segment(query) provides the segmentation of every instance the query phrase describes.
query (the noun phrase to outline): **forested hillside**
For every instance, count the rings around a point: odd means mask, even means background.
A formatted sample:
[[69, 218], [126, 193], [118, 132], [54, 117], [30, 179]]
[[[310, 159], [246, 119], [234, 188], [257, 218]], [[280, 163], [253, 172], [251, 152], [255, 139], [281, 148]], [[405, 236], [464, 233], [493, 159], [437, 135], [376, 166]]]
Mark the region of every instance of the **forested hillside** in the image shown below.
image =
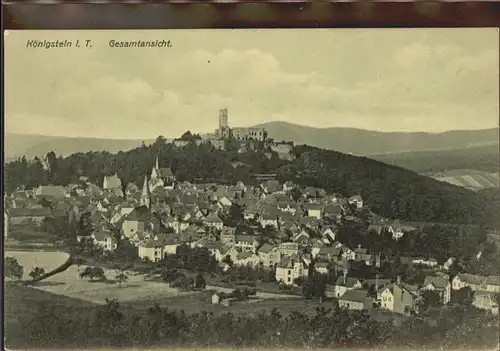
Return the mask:
[[208, 144], [199, 146], [189, 145], [182, 149], [176, 148], [160, 137], [150, 146], [143, 145], [130, 151], [113, 154], [105, 152], [93, 153], [77, 153], [65, 158], [57, 157], [52, 152], [48, 156], [51, 172], [44, 171], [40, 161], [30, 162], [24, 159], [5, 164], [5, 185], [8, 192], [22, 185], [32, 187], [41, 184], [59, 184], [64, 185], [78, 181], [79, 176], [85, 175], [101, 186], [104, 175], [115, 173], [122, 179], [124, 187], [130, 181], [142, 186], [145, 175], [149, 174], [157, 156], [160, 161], [160, 167], [171, 167], [179, 181], [194, 181], [198, 179], [209, 179], [230, 183], [241, 180], [248, 184], [254, 182], [252, 174], [269, 172], [276, 173], [281, 181], [291, 180], [300, 185], [321, 187], [347, 196], [361, 194], [365, 201], [375, 212], [387, 217], [413, 221], [425, 221], [454, 223], [485, 224], [489, 226], [498, 226], [498, 217], [495, 204], [492, 199], [455, 186], [437, 181], [396, 166], [392, 166], [367, 158], [348, 155], [337, 152], [305, 146], [295, 147], [296, 159], [292, 162], [280, 160], [275, 153], [270, 159], [266, 155], [266, 150], [239, 153], [234, 145], [228, 145], [228, 151], [216, 150]]

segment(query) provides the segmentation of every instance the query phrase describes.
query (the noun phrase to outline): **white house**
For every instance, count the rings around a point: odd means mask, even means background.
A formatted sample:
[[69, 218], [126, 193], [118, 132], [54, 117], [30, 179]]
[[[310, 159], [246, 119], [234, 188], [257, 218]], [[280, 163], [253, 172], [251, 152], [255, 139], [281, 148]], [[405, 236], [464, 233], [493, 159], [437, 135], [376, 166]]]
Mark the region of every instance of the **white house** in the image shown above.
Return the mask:
[[278, 249], [282, 255], [287, 256], [293, 256], [298, 254], [299, 250], [299, 246], [297, 243], [289, 242], [284, 242], [279, 245]]
[[273, 267], [281, 261], [281, 253], [278, 249], [277, 247], [271, 245], [266, 243], [257, 250], [257, 253], [261, 261], [265, 267]]
[[343, 276], [337, 278], [337, 280], [335, 284], [335, 295], [336, 297], [340, 297], [345, 294], [348, 290], [357, 289], [362, 287], [361, 281], [359, 279], [351, 277]]
[[278, 229], [278, 216], [271, 214], [269, 214], [263, 213], [260, 220], [261, 227], [264, 228], [268, 226], [271, 226], [277, 229]]
[[485, 286], [486, 278], [482, 276], [464, 273], [462, 273], [455, 276], [452, 280], [452, 290], [459, 290], [463, 288], [468, 286], [474, 291], [480, 290], [484, 284]]
[[442, 300], [442, 304], [447, 304], [451, 299], [451, 290], [452, 290], [450, 281], [444, 277], [440, 277], [426, 276], [421, 290], [427, 290], [436, 291]]
[[162, 242], [155, 240], [148, 240], [148, 241], [140, 243], [138, 247], [138, 253], [140, 258], [143, 259], [149, 258], [148, 259], [153, 262], [157, 262], [164, 258], [164, 246]]
[[322, 204], [316, 203], [310, 203], [306, 206], [308, 217], [312, 217], [315, 218], [320, 219], [323, 217], [324, 211], [324, 207], [326, 207]]
[[304, 278], [308, 276], [308, 269], [304, 262], [296, 258], [294, 259], [286, 257], [288, 258], [284, 258], [276, 268], [276, 272], [275, 275], [276, 281], [288, 285], [293, 285], [295, 279], [300, 278]]
[[116, 249], [117, 247], [117, 242], [111, 232], [101, 231], [103, 232], [96, 232], [92, 234], [92, 238], [97, 246], [101, 247], [102, 248], [106, 251], [112, 251]]
[[486, 279], [486, 291], [493, 292], [500, 292], [500, 278], [497, 274], [497, 276], [488, 276]]
[[243, 251], [255, 252], [258, 246], [258, 243], [255, 236], [251, 235], [237, 234], [239, 235], [235, 235], [235, 240], [234, 247], [239, 249]]
[[359, 209], [363, 207], [363, 200], [361, 196], [359, 195], [355, 195], [353, 196], [352, 196], [348, 199], [348, 203], [354, 206]]
[[209, 227], [215, 228], [218, 230], [222, 230], [224, 225], [223, 226], [223, 222], [217, 214], [212, 214], [208, 216], [205, 219], [204, 223]]

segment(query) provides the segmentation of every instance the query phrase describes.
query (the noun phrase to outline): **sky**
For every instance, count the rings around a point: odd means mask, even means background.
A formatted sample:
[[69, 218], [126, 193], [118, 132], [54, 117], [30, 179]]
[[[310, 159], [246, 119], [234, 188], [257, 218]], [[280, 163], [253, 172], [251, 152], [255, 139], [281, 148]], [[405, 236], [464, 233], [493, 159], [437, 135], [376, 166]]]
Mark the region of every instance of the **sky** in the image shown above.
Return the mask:
[[[219, 30], [75, 31], [9, 31], [4, 33], [5, 61], [5, 129], [6, 133], [111, 138], [134, 138], [177, 137], [187, 130], [199, 133], [213, 132], [218, 126], [218, 109], [229, 108], [229, 126], [242, 127], [273, 121], [283, 121], [316, 127], [348, 127], [380, 131], [439, 132], [448, 130], [493, 128], [499, 126], [499, 29], [461, 29], [333, 29]], [[110, 40], [123, 41], [146, 40], [171, 40], [171, 48], [113, 48], [109, 46]], [[80, 40], [80, 48], [26, 48], [27, 40]], [[91, 40], [92, 47], [85, 48], [84, 40]]]

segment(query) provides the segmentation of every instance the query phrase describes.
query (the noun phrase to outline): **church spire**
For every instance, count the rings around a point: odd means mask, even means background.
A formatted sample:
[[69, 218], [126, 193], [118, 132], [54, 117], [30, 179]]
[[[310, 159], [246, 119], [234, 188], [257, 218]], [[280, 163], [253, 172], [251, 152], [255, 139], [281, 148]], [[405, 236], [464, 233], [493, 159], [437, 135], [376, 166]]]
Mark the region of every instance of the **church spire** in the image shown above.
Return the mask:
[[147, 175], [146, 174], [144, 181], [141, 197], [141, 205], [144, 205], [150, 208], [150, 202], [151, 202], [150, 198], [150, 194], [149, 190], [148, 183]]
[[157, 179], [159, 174], [158, 175], [159, 163], [158, 157], [157, 155], [155, 165], [152, 170], [151, 173], [151, 179]]

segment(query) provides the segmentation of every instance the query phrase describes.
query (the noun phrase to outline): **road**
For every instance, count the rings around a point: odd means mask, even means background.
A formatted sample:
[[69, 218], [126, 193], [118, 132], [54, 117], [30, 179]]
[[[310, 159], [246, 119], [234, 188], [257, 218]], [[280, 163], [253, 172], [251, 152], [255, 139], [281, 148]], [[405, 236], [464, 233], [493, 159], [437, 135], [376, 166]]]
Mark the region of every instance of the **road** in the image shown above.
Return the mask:
[[[297, 298], [301, 298], [301, 296], [295, 295], [285, 294], [281, 294], [262, 292], [257, 291], [256, 293], [256, 297], [258, 298], [267, 299], [284, 299]], [[230, 288], [215, 286], [207, 285], [206, 288], [208, 290], [215, 290], [221, 292], [227, 293], [228, 294], [235, 290], [233, 289], [235, 288]]]

